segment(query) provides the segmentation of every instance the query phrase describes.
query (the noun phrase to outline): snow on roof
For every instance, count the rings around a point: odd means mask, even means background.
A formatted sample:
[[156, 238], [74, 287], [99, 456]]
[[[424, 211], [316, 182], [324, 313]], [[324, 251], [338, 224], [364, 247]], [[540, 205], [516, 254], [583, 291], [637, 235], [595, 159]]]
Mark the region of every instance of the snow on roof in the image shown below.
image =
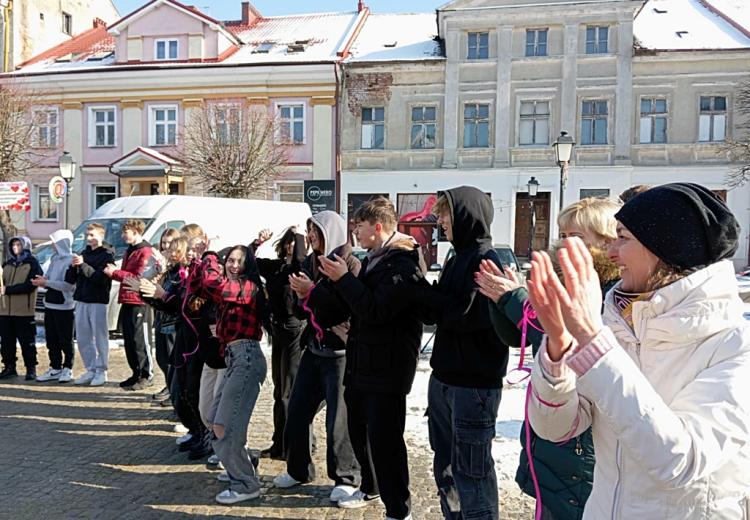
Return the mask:
[[442, 59], [440, 44], [436, 41], [437, 31], [436, 17], [434, 13], [421, 14], [371, 14], [366, 20], [363, 28], [351, 48], [349, 62], [390, 61], [409, 60]]
[[746, 16], [750, 15], [750, 2], [746, 0], [712, 0], [708, 1], [690, 0], [648, 0], [637, 16], [634, 23], [634, 34], [641, 48], [657, 50], [685, 50], [750, 48], [750, 37], [734, 26], [731, 21], [711, 10], [707, 4], [734, 4], [738, 11]]

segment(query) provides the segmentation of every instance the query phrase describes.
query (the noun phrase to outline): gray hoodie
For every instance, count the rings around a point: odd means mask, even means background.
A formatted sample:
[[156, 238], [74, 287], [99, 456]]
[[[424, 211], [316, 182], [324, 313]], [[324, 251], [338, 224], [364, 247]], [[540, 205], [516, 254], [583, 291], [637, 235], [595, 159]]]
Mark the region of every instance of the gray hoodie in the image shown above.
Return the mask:
[[[70, 266], [73, 258], [72, 249], [73, 235], [71, 231], [63, 229], [57, 231], [50, 235], [50, 237], [55, 246], [56, 251], [51, 257], [49, 266], [46, 273], [47, 283], [47, 293], [45, 296], [45, 308], [56, 310], [70, 310], [75, 308], [75, 302], [73, 296], [75, 285], [65, 282], [65, 273]], [[64, 300], [64, 303], [51, 303], [60, 299], [60, 292]]]

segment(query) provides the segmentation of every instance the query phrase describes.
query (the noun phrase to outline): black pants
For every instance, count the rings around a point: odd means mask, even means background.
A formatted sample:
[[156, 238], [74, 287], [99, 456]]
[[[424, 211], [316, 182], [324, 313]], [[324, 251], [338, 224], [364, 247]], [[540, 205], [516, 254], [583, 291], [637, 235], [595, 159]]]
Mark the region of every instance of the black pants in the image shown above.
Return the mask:
[[24, 363], [27, 370], [35, 369], [37, 363], [35, 337], [36, 335], [36, 325], [34, 316], [2, 316], [0, 319], [0, 349], [3, 366], [15, 369], [17, 357], [16, 342], [20, 343]]
[[343, 394], [343, 379], [346, 357], [330, 358], [320, 357], [306, 350], [302, 355], [289, 403], [287, 420], [284, 437], [287, 471], [292, 478], [302, 482], [312, 481], [315, 477], [315, 467], [311, 457], [312, 423], [322, 403], [326, 404], [327, 475], [338, 485], [360, 486], [360, 470], [349, 439], [347, 423], [347, 412]]
[[146, 380], [151, 377], [151, 357], [149, 340], [150, 334], [149, 330], [148, 308], [144, 305], [137, 305], [123, 304], [120, 313], [120, 319], [123, 335], [126, 358], [133, 375]]
[[45, 334], [51, 368], [59, 371], [62, 367], [73, 369], [74, 354], [73, 341], [74, 317], [74, 309], [66, 310], [45, 309], [44, 318]]
[[189, 325], [183, 325], [178, 329], [175, 341], [174, 354], [174, 383], [179, 391], [175, 408], [177, 415], [184, 426], [195, 436], [204, 436], [207, 430], [201, 418], [199, 409], [200, 381], [204, 363], [197, 351], [197, 338], [189, 328]]
[[272, 379], [274, 386], [273, 398], [274, 398], [273, 414], [274, 428], [271, 451], [283, 453], [283, 440], [289, 402], [294, 381], [300, 364], [301, 354], [300, 339], [304, 327], [297, 323], [291, 324], [278, 323], [273, 325], [272, 348]]
[[164, 375], [165, 379], [165, 385], [169, 390], [173, 371], [170, 366], [170, 361], [175, 341], [176, 333], [162, 333], [157, 331], [155, 334], [155, 351], [156, 363]]
[[404, 436], [406, 409], [406, 397], [403, 395], [367, 392], [355, 389], [347, 388], [345, 394], [347, 408], [349, 433], [354, 451], [361, 468], [362, 479], [361, 490], [368, 494], [380, 494], [388, 517], [396, 519], [404, 519], [410, 514], [411, 506], [409, 487], [409, 476], [407, 452]]

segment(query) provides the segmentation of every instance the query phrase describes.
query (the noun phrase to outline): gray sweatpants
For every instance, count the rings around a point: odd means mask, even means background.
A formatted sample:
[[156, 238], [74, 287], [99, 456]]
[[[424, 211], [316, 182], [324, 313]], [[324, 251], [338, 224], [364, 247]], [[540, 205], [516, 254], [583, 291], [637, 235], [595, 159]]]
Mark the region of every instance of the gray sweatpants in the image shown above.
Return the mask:
[[86, 369], [95, 372], [102, 372], [108, 370], [109, 339], [107, 313], [107, 304], [76, 302], [75, 319], [76, 338], [80, 355]]

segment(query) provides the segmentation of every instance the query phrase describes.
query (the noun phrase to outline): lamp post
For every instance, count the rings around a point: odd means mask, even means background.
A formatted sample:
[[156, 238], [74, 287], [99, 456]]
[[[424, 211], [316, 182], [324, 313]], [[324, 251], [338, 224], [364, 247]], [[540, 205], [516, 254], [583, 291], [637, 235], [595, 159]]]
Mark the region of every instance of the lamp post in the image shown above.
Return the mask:
[[58, 163], [60, 175], [65, 181], [66, 185], [65, 202], [64, 210], [65, 212], [65, 217], [64, 221], [65, 225], [65, 229], [68, 229], [68, 224], [69, 220], [68, 216], [69, 212], [68, 204], [71, 187], [71, 183], [74, 179], [76, 174], [76, 162], [67, 150], [61, 155]]
[[552, 145], [555, 150], [557, 163], [560, 168], [560, 182], [559, 205], [561, 211], [563, 208], [564, 191], [568, 178], [569, 164], [571, 157], [573, 148], [575, 144], [573, 138], [568, 135], [566, 131], [561, 131], [560, 135]]
[[528, 253], [529, 262], [532, 255], [535, 232], [536, 216], [534, 202], [538, 192], [539, 183], [533, 175], [527, 183], [527, 190], [530, 206], [530, 235]]

